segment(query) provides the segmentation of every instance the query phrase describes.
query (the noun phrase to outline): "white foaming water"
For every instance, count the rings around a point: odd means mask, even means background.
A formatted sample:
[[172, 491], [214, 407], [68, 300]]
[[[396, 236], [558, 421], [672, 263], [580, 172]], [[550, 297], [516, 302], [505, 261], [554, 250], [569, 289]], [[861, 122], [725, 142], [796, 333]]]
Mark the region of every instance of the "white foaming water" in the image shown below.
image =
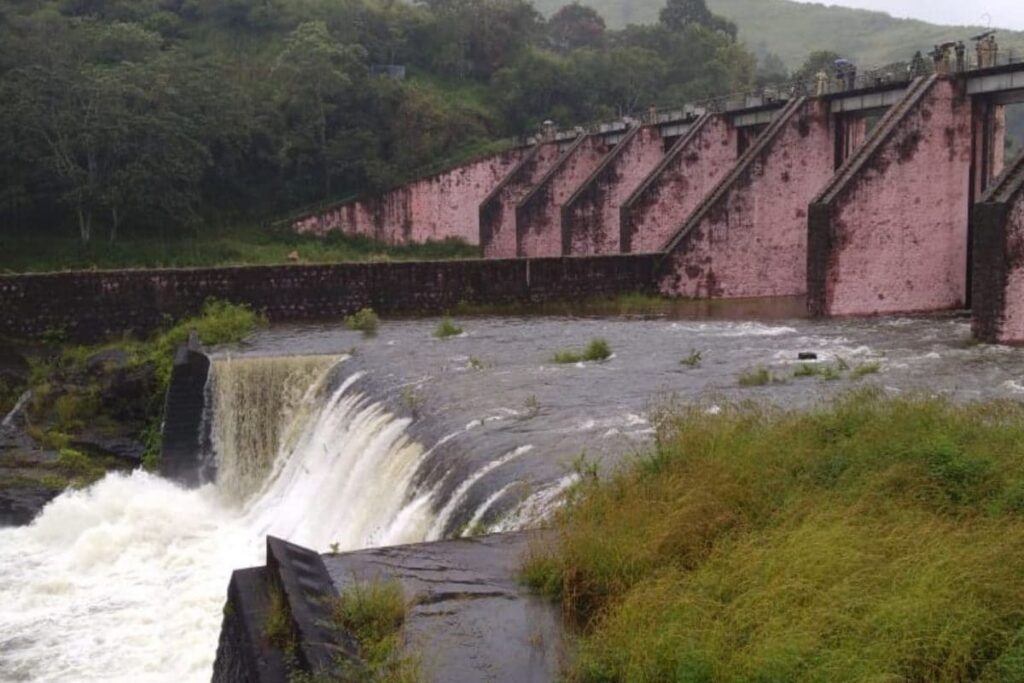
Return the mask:
[[[214, 362], [214, 436], [220, 469], [219, 483], [189, 490], [144, 472], [110, 475], [86, 490], [62, 493], [28, 527], [0, 529], [0, 681], [206, 681], [210, 678], [228, 578], [234, 568], [263, 564], [265, 535], [272, 534], [325, 552], [333, 543], [343, 549], [419, 541], [440, 537], [445, 523], [464, 500], [473, 481], [530, 449], [527, 445], [483, 464], [445, 500], [440, 500], [441, 485], [429, 491], [413, 491], [414, 471], [429, 453], [406, 436], [407, 420], [395, 419], [384, 408], [353, 391], [354, 375], [325, 397], [327, 380], [335, 361], [284, 359], [286, 369], [223, 361]], [[549, 510], [555, 497], [567, 484], [564, 480], [527, 498], [500, 527], [513, 528]], [[277, 443], [274, 462], [237, 462], [247, 447], [265, 447], [268, 429]], [[238, 415], [237, 395], [255, 396], [260, 410], [275, 410], [275, 415]], [[249, 381], [275, 382], [287, 399], [252, 394]], [[493, 494], [482, 505], [488, 509], [498, 500]], [[482, 508], [473, 517], [477, 523], [487, 510]]]

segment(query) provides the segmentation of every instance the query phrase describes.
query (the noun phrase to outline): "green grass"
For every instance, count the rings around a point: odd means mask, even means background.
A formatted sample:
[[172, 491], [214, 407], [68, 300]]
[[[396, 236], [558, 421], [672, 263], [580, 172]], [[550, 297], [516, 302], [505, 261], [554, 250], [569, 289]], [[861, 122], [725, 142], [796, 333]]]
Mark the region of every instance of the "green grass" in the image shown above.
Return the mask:
[[461, 335], [463, 332], [463, 328], [455, 323], [449, 318], [443, 318], [438, 324], [434, 332], [434, 336], [440, 339], [446, 339], [455, 336]]
[[285, 264], [293, 262], [288, 256], [296, 251], [301, 263], [329, 263], [354, 261], [437, 260], [480, 257], [479, 248], [456, 239], [406, 245], [390, 245], [363, 237], [331, 233], [323, 238], [296, 235], [282, 229], [237, 229], [226, 231], [211, 228], [196, 236], [165, 238], [128, 238], [113, 244], [98, 240], [84, 247], [77, 240], [52, 236], [18, 237], [0, 234], [0, 272], [45, 272], [66, 270], [172, 267], [201, 267]]
[[379, 317], [372, 308], [363, 308], [352, 315], [345, 317], [345, 325], [352, 330], [361, 331], [365, 334], [370, 335], [376, 333], [379, 327], [380, 322]]
[[658, 419], [657, 450], [604, 479], [584, 478], [554, 522], [554, 541], [536, 545], [524, 562], [523, 580], [559, 601], [580, 630], [566, 677], [570, 681], [980, 681], [986, 683], [1021, 681], [1024, 668], [1024, 405], [1008, 401], [957, 405], [941, 398], [887, 398], [878, 390], [859, 390], [809, 412], [786, 411], [750, 402], [728, 405], [712, 416], [700, 405], [674, 407]]
[[612, 354], [610, 346], [606, 340], [602, 338], [596, 338], [591, 340], [587, 346], [581, 350], [562, 350], [555, 353], [552, 358], [553, 362], [561, 364], [568, 364], [591, 361], [602, 361], [608, 359]]
[[366, 665], [369, 677], [359, 679], [379, 682], [415, 681], [421, 679], [419, 659], [416, 655], [403, 651], [402, 627], [407, 617], [408, 605], [400, 582], [396, 580], [380, 580], [371, 582], [357, 582], [348, 586], [332, 604], [332, 613], [335, 627], [352, 635], [358, 644], [361, 658]]

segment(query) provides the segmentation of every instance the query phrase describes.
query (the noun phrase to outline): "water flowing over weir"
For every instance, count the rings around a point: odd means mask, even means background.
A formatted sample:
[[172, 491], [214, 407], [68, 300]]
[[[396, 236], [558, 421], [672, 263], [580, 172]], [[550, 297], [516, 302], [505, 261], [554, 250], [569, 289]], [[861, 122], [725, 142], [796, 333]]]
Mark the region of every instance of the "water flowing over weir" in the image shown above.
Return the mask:
[[[266, 533], [323, 551], [454, 537], [466, 532], [509, 530], [530, 526], [549, 512], [573, 477], [571, 464], [579, 454], [611, 466], [650, 441], [652, 428], [644, 416], [658, 394], [705, 400], [761, 399], [802, 407], [868, 382], [888, 392], [935, 390], [962, 398], [1023, 397], [1024, 355], [1019, 349], [968, 344], [969, 324], [956, 316], [857, 321], [695, 321], [656, 319], [502, 318], [466, 320], [466, 334], [443, 341], [432, 336], [436, 320], [389, 321], [373, 339], [337, 326], [272, 327], [253, 338], [243, 353], [215, 356], [207, 389], [206, 441], [216, 480], [190, 490], [144, 472], [110, 475], [88, 489], [61, 494], [27, 527], [0, 530], [0, 681], [209, 681], [230, 571], [264, 563]], [[754, 388], [739, 387], [736, 376], [760, 364], [789, 378], [802, 350], [816, 351], [822, 363], [877, 364], [877, 373], [856, 381], [796, 380]], [[615, 354], [607, 363], [552, 364], [553, 350], [578, 347], [597, 335], [606, 338]], [[692, 348], [705, 353], [698, 368], [679, 364]]]
[[[227, 580], [233, 568], [262, 564], [265, 535], [272, 534], [321, 551], [421, 541], [441, 537], [469, 498], [468, 491], [484, 476], [528, 451], [528, 446], [497, 453], [474, 474], [452, 485], [447, 476], [417, 474], [421, 467], [459, 435], [452, 433], [427, 449], [407, 433], [410, 420], [360, 390], [367, 373], [349, 368], [344, 357], [320, 355], [306, 357], [217, 359], [213, 364], [208, 389], [209, 430], [217, 481], [189, 491], [145, 472], [109, 476], [88, 489], [63, 493], [28, 527], [0, 530], [0, 681], [209, 681]], [[519, 511], [507, 520], [522, 519], [544, 508], [552, 493], [540, 491], [519, 501]], [[505, 490], [478, 497], [485, 506], [462, 513], [478, 522]]]

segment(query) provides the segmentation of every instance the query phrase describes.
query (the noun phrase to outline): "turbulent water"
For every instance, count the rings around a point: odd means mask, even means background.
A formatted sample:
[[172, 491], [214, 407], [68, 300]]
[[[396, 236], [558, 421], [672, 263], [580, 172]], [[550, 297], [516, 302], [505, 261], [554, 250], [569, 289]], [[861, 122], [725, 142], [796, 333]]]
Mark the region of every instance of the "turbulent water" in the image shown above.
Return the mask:
[[[601, 461], [642, 448], [653, 430], [645, 417], [653, 397], [672, 393], [712, 401], [757, 395], [791, 405], [805, 404], [850, 387], [850, 382], [797, 381], [755, 389], [738, 388], [737, 372], [762, 364], [782, 374], [793, 367], [797, 350], [813, 350], [829, 361], [840, 355], [849, 363], [878, 362], [882, 371], [864, 380], [890, 391], [939, 390], [967, 398], [1024, 394], [1024, 351], [969, 345], [966, 323], [956, 318], [823, 323], [529, 319], [466, 321], [467, 334], [445, 341], [431, 337], [432, 321], [392, 322], [374, 339], [331, 327], [276, 328], [260, 335], [246, 351], [216, 358], [209, 387], [211, 454], [218, 468], [217, 482], [190, 491], [145, 473], [109, 476], [89, 489], [62, 494], [28, 527], [0, 530], [0, 681], [208, 681], [230, 570], [262, 563], [266, 533], [319, 549], [346, 549], [427, 540], [474, 531], [519, 528], [545, 515], [573, 479], [571, 462], [581, 455]], [[608, 363], [558, 366], [549, 362], [553, 350], [582, 344], [598, 334], [608, 339], [616, 354]], [[700, 368], [679, 364], [692, 348], [703, 352]]]

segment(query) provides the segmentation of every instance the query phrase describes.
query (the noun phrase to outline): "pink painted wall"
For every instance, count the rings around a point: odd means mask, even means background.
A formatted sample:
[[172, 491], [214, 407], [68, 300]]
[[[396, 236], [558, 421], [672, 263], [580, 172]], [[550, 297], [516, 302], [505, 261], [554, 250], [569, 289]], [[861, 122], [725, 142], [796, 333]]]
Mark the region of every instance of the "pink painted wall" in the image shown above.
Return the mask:
[[908, 111], [889, 136], [852, 181], [846, 184], [831, 206], [831, 245], [825, 258], [824, 313], [828, 315], [859, 315], [948, 309], [963, 306], [966, 299], [967, 251], [972, 122], [970, 101], [957, 96], [952, 80], [937, 80], [919, 102]]
[[356, 200], [295, 222], [292, 228], [299, 233], [322, 235], [334, 231], [368, 236], [392, 244], [444, 239], [450, 237], [460, 238], [471, 244], [477, 244], [479, 240], [478, 208], [480, 203], [521, 159], [524, 150], [518, 149], [493, 155], [475, 162], [408, 184], [379, 196]]
[[1010, 210], [1006, 228], [1006, 251], [1008, 267], [1001, 322], [997, 341], [1004, 343], [1024, 343], [1024, 192], [1018, 192]]
[[570, 255], [612, 254], [621, 252], [620, 212], [622, 204], [645, 179], [664, 156], [664, 141], [657, 126], [645, 126], [634, 130], [612, 150], [594, 173], [562, 209], [562, 224], [564, 236], [563, 249]]
[[829, 124], [828, 103], [810, 100], [790, 111], [773, 137], [769, 128], [764, 149], [749, 161], [705, 215], [678, 243], [670, 253], [670, 267], [662, 282], [662, 289], [666, 294], [706, 298], [733, 298], [800, 295], [806, 293], [807, 205], [832, 176], [834, 163], [835, 145]]
[[708, 194], [734, 165], [737, 158], [737, 131], [729, 123], [728, 117], [715, 115], [707, 118], [696, 133], [687, 140], [685, 135], [669, 152], [661, 163], [625, 203], [622, 211], [620, 240], [623, 251], [638, 253], [658, 251], [701, 203]]
[[547, 142], [539, 145], [522, 159], [520, 164], [510, 171], [497, 187], [475, 207], [479, 217], [480, 235], [479, 240], [485, 258], [514, 258], [516, 254], [516, 207], [519, 202], [552, 167], [563, 153], [560, 144], [555, 142]]
[[563, 255], [563, 235], [561, 223], [561, 207], [568, 199], [595, 170], [610, 149], [602, 135], [587, 135], [565, 153], [559, 161], [528, 195], [522, 199], [516, 209], [517, 256], [523, 257], [558, 256]]

